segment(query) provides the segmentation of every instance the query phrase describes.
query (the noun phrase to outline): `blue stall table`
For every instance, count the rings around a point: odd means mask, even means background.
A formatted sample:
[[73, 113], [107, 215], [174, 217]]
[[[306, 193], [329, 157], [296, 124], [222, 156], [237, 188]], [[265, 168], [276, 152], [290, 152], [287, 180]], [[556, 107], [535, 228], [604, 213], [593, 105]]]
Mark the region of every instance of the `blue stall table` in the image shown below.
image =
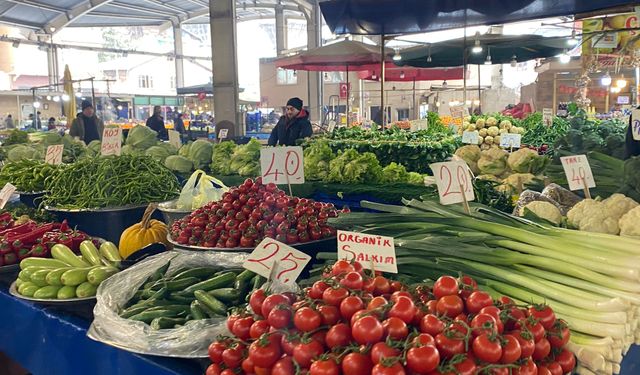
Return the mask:
[[171, 375], [202, 375], [208, 364], [208, 360], [193, 360], [158, 357], [135, 354], [94, 341], [86, 336], [90, 320], [64, 312], [59, 309], [45, 306], [18, 299], [11, 295], [3, 284], [0, 288], [0, 350], [34, 375], [75, 375], [88, 374], [97, 375], [136, 374]]

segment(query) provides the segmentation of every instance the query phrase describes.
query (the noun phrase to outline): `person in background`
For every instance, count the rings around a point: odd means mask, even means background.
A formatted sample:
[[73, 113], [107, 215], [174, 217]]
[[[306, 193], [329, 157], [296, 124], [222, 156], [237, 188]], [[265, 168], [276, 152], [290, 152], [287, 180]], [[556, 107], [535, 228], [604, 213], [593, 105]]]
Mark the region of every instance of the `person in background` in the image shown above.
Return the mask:
[[160, 140], [168, 140], [168, 133], [165, 127], [164, 118], [161, 116], [162, 110], [160, 106], [154, 106], [153, 111], [153, 115], [146, 120], [146, 126], [157, 132], [157, 135]]
[[36, 129], [40, 129], [42, 128], [41, 117], [40, 119], [41, 113], [40, 111], [37, 111], [35, 122]]
[[11, 114], [8, 114], [5, 120], [5, 128], [8, 129], [14, 129], [15, 127], [14, 121]]
[[299, 98], [295, 97], [288, 100], [286, 107], [286, 112], [284, 116], [281, 116], [278, 122], [272, 131], [268, 143], [269, 146], [283, 145], [286, 146], [295, 146], [298, 139], [309, 137], [313, 134], [308, 112], [303, 107], [303, 101]]
[[181, 135], [186, 133], [186, 131], [182, 117], [183, 117], [183, 113], [177, 113], [175, 118], [174, 121], [174, 130], [181, 134]]
[[55, 130], [56, 128], [56, 119], [54, 117], [50, 117], [48, 120], [48, 130]]
[[71, 125], [69, 134], [73, 137], [76, 137], [87, 144], [94, 140], [100, 140], [102, 136], [104, 128], [104, 122], [96, 116], [92, 103], [88, 100], [84, 100], [81, 105], [82, 110], [73, 121]]

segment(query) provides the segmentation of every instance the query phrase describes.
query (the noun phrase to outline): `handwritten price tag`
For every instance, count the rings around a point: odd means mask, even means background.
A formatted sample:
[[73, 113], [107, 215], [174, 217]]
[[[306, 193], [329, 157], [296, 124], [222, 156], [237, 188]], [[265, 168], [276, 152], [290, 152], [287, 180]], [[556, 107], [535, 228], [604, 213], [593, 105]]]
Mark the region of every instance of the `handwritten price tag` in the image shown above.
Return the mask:
[[119, 156], [121, 154], [122, 140], [122, 129], [119, 127], [108, 127], [104, 129], [103, 134], [101, 146], [101, 155], [105, 156], [110, 155], [115, 155]]
[[285, 244], [270, 238], [265, 238], [254, 250], [243, 264], [244, 268], [252, 271], [268, 279], [271, 275], [274, 267], [278, 267], [273, 274], [274, 278], [285, 284], [294, 284], [302, 271], [311, 258], [310, 256], [299, 251]]
[[221, 129], [218, 134], [218, 139], [222, 140], [227, 138], [228, 134], [228, 129]]
[[347, 231], [338, 231], [338, 259], [354, 260], [360, 263], [364, 268], [371, 269], [372, 265], [378, 271], [398, 273], [394, 241], [392, 237], [379, 236]]
[[548, 127], [552, 126], [553, 122], [553, 109], [549, 108], [543, 108], [543, 124]]
[[450, 109], [451, 116], [454, 120], [457, 119], [463, 120], [466, 112], [466, 108], [464, 106], [460, 105], [458, 106], [451, 106]]
[[182, 141], [179, 132], [174, 130], [168, 130], [169, 143], [173, 146], [178, 149], [182, 146]]
[[45, 158], [45, 162], [50, 164], [57, 165], [62, 163], [62, 159], [64, 147], [64, 145], [52, 145], [47, 147]]
[[454, 204], [464, 202], [463, 195], [463, 191], [467, 202], [475, 200], [469, 168], [465, 162], [457, 161], [447, 162], [429, 164], [434, 174], [440, 198], [440, 203], [444, 205]]
[[587, 188], [592, 188], [596, 187], [595, 181], [586, 155], [577, 155], [562, 157], [560, 159], [566, 175], [570, 190], [583, 190], [585, 187], [585, 183]]
[[504, 133], [506, 134], [500, 134], [500, 147], [505, 148], [520, 148], [521, 144], [521, 134]]
[[462, 143], [467, 144], [473, 144], [477, 145], [479, 142], [479, 136], [478, 131], [464, 131], [462, 137]]
[[260, 158], [263, 183], [267, 184], [272, 182], [278, 184], [302, 184], [305, 182], [304, 177], [303, 152], [301, 147], [297, 146], [295, 147], [278, 147], [262, 148]]
[[631, 122], [631, 128], [632, 132], [633, 140], [638, 141], [640, 141], [640, 110], [638, 109], [634, 109], [633, 111], [632, 109]]
[[0, 209], [2, 209], [10, 199], [13, 194], [16, 190], [16, 187], [10, 183], [7, 183], [0, 191]]

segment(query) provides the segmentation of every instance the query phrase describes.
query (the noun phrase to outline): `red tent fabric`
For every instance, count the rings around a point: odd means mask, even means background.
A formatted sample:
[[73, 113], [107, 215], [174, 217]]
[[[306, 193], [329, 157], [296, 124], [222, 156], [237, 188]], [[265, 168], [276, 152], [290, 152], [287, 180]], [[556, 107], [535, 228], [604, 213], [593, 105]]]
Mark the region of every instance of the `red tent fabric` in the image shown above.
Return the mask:
[[[455, 80], [464, 78], [464, 70], [462, 67], [444, 68], [424, 68], [400, 67], [388, 64], [390, 65], [385, 65], [385, 81], [422, 81], [445, 80]], [[380, 68], [379, 67], [370, 66], [369, 69], [358, 72], [359, 79], [379, 81], [380, 79]]]

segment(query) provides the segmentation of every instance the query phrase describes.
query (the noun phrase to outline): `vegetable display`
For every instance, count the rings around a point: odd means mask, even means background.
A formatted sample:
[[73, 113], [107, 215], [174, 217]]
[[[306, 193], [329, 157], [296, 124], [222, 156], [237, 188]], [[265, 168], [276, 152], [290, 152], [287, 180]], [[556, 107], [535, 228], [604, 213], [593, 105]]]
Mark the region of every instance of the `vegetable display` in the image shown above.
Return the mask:
[[224, 141], [217, 144], [213, 147], [211, 164], [210, 165], [210, 169], [212, 173], [217, 175], [226, 176], [231, 174], [230, 160], [236, 148], [235, 142], [229, 141]]
[[260, 153], [261, 145], [259, 141], [253, 138], [246, 144], [237, 146], [232, 155], [230, 161], [230, 171], [241, 176], [250, 177], [254, 177], [260, 175]]
[[219, 318], [227, 316], [227, 311], [246, 304], [245, 299], [250, 292], [260, 287], [266, 279], [247, 270], [226, 269], [209, 267], [187, 268], [179, 270], [171, 274], [166, 274], [168, 264], [149, 277], [123, 309], [119, 313], [120, 317], [147, 323], [153, 329], [171, 329], [185, 324], [189, 321], [212, 318]]
[[41, 192], [45, 190], [45, 178], [52, 178], [58, 173], [62, 166], [53, 165], [40, 160], [23, 159], [15, 162], [10, 162], [4, 165], [0, 171], [0, 186], [3, 186], [7, 183], [11, 183], [16, 187], [17, 191], [24, 192]]
[[180, 244], [213, 248], [253, 248], [266, 237], [273, 238], [284, 243], [294, 244], [307, 242], [335, 236], [335, 230], [327, 225], [328, 218], [337, 217], [338, 212], [333, 205], [302, 198], [289, 197], [273, 183], [264, 185], [259, 178], [255, 180], [248, 179], [241, 185], [224, 193], [221, 202], [211, 202], [172, 224], [170, 232], [173, 240]]
[[475, 116], [471, 116], [466, 118], [462, 125], [458, 130], [458, 135], [463, 135], [463, 131], [474, 132], [478, 132], [478, 144], [482, 150], [487, 150], [495, 145], [499, 147], [502, 134], [520, 134], [524, 133], [524, 129], [512, 124], [513, 119], [509, 118], [500, 119], [493, 116], [485, 117]]
[[553, 146], [558, 139], [566, 135], [567, 131], [570, 129], [570, 123], [565, 119], [560, 117], [554, 116], [551, 126], [546, 126], [543, 122], [543, 116], [539, 111], [531, 114], [522, 121], [522, 126], [525, 130], [521, 139], [521, 143], [530, 147], [542, 153], [553, 152]]
[[174, 174], [155, 159], [141, 155], [121, 155], [84, 159], [68, 166], [46, 182], [46, 189], [49, 193], [45, 196], [44, 201], [46, 205], [58, 208], [83, 209], [126, 206], [166, 201], [177, 197], [179, 190], [178, 182]]
[[20, 262], [21, 270], [15, 283], [18, 293], [26, 297], [51, 300], [60, 299], [85, 298], [95, 296], [98, 286], [109, 277], [118, 272], [116, 264], [110, 262], [114, 259], [111, 254], [117, 254], [117, 249], [113, 250], [108, 248], [115, 248], [114, 244], [107, 242], [103, 243], [98, 250], [92, 241], [85, 240], [79, 246], [83, 256], [77, 257], [73, 251], [65, 245], [57, 244], [52, 247], [51, 254], [54, 259], [29, 258]]
[[617, 119], [606, 120], [601, 122], [588, 118], [586, 113], [580, 109], [569, 121], [571, 127], [567, 132], [565, 136], [557, 140], [554, 145], [555, 151], [565, 151], [574, 154], [584, 154], [590, 151], [594, 151], [598, 152], [621, 159], [624, 157], [624, 138], [627, 124]]
[[250, 310], [233, 314], [226, 320], [233, 337], [220, 337], [209, 346], [209, 356], [212, 362], [205, 374], [250, 373], [292, 374], [299, 372], [313, 375], [328, 374], [482, 374], [541, 374], [542, 369], [552, 368], [560, 373], [570, 373], [575, 366], [575, 357], [565, 348], [570, 336], [564, 321], [557, 319], [552, 309], [544, 305], [517, 305], [509, 298], [493, 299], [488, 293], [478, 290], [476, 282], [466, 275], [458, 279], [448, 276], [439, 277], [432, 286], [420, 284], [411, 287], [364, 270], [360, 264], [341, 260], [325, 270], [322, 279], [317, 281], [302, 294], [268, 294], [262, 289], [253, 292], [249, 299]]

